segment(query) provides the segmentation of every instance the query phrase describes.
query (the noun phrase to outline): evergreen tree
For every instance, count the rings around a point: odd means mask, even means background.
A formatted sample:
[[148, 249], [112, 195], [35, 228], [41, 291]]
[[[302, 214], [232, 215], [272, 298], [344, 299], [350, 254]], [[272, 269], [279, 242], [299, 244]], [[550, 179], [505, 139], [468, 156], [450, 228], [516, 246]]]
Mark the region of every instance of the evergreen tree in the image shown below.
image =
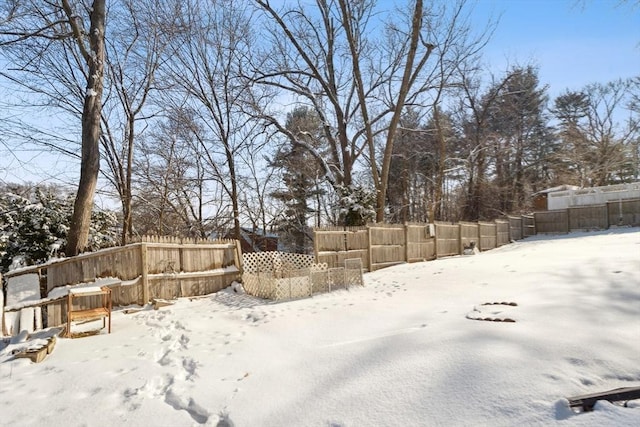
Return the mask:
[[555, 149], [552, 133], [547, 124], [548, 120], [545, 113], [547, 100], [546, 87], [540, 87], [537, 70], [531, 67], [513, 69], [510, 79], [500, 90], [497, 97], [490, 110], [489, 119], [489, 136], [493, 150], [494, 182], [494, 194], [498, 196], [493, 205], [496, 211], [506, 213], [525, 211], [529, 208], [526, 196], [534, 191], [536, 185], [546, 186], [540, 178], [547, 160]]
[[[272, 197], [284, 203], [285, 208], [278, 222], [281, 240], [285, 245], [289, 245], [294, 252], [305, 253], [309, 250], [310, 236], [308, 222], [309, 216], [320, 208], [312, 209], [310, 200], [317, 200], [325, 191], [319, 187], [324, 174], [318, 161], [310, 154], [309, 150], [288, 140], [279, 150], [271, 162], [271, 166], [282, 170], [282, 188], [272, 193]], [[306, 107], [297, 107], [287, 115], [286, 128], [296, 136], [296, 140], [301, 140], [318, 150], [322, 151], [322, 125], [318, 116], [310, 109]]]
[[338, 205], [340, 209], [339, 222], [346, 227], [349, 226], [363, 226], [376, 219], [376, 194], [375, 190], [370, 190], [360, 186], [343, 186], [339, 188], [339, 198]]
[[[15, 186], [12, 190], [22, 190], [18, 192], [6, 192], [0, 196], [0, 269], [5, 273], [11, 266], [30, 265], [45, 262], [53, 256], [59, 255], [58, 250], [64, 247], [69, 230], [69, 223], [73, 210], [74, 196], [61, 193], [52, 188], [37, 188], [31, 190]], [[116, 217], [113, 212], [93, 209], [87, 249], [94, 250], [115, 245], [116, 239]]]

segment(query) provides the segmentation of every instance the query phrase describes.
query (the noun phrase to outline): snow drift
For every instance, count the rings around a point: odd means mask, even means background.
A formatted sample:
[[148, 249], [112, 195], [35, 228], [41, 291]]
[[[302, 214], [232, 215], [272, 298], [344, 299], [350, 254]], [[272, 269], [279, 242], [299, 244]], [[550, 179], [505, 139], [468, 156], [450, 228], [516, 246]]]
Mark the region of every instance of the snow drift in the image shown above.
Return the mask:
[[[509, 426], [520, 425], [605, 426], [640, 425], [640, 401], [630, 401], [626, 407], [600, 401], [593, 412], [577, 414], [568, 408], [566, 397], [640, 384], [640, 228], [630, 228], [552, 237], [534, 237], [489, 252], [394, 267], [365, 275], [365, 287], [276, 304], [240, 294], [230, 289], [211, 296], [180, 300], [170, 307], [120, 310], [113, 315], [113, 332], [79, 339], [59, 339], [54, 352], [39, 365], [10, 356], [19, 344], [0, 344], [0, 421], [3, 425], [100, 426], [126, 425], [345, 426]], [[476, 321], [475, 317], [513, 320], [509, 321]]]

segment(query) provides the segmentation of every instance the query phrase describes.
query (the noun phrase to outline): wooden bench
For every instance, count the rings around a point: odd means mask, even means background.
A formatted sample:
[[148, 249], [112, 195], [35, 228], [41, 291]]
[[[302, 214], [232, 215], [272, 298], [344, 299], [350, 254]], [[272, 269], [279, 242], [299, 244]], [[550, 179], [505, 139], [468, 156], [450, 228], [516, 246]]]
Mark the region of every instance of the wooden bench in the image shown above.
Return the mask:
[[596, 402], [599, 400], [606, 400], [610, 402], [635, 400], [636, 399], [640, 399], [640, 387], [624, 387], [602, 392], [582, 395], [568, 398], [570, 408], [582, 408], [583, 411], [592, 411]]
[[[73, 321], [86, 321], [103, 319], [103, 329], [107, 324], [106, 322], [108, 318], [108, 334], [111, 332], [111, 320], [112, 304], [111, 289], [107, 287], [85, 287], [70, 290], [67, 297], [67, 325], [66, 336], [71, 337], [71, 325]], [[74, 309], [74, 300], [80, 298], [91, 297], [100, 296], [100, 306], [95, 308], [83, 309]]]

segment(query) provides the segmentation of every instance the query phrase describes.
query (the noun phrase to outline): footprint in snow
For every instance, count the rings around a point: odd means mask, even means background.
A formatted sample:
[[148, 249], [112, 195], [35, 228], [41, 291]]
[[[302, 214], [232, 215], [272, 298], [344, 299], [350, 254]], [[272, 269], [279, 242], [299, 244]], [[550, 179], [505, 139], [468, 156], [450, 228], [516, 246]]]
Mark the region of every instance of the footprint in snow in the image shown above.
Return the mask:
[[222, 411], [219, 415], [219, 420], [217, 424], [216, 423], [216, 427], [234, 427], [234, 424], [229, 417], [228, 413]]
[[514, 302], [487, 302], [489, 303], [484, 303], [479, 306], [475, 306], [471, 312], [467, 313], [466, 318], [472, 320], [477, 320], [497, 322], [515, 323], [516, 322], [511, 314], [513, 310], [513, 307], [517, 307], [518, 304]]
[[177, 410], [184, 410], [199, 424], [204, 424], [208, 421], [210, 414], [206, 409], [195, 402], [193, 398], [185, 399], [170, 388], [165, 395], [165, 402]]

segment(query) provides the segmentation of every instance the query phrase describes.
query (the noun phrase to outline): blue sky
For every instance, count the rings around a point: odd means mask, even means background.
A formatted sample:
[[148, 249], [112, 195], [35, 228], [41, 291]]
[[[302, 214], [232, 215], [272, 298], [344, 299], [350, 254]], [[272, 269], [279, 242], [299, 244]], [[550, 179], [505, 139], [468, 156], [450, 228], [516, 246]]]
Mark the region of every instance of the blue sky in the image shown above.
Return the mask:
[[[510, 65], [525, 65], [532, 64], [538, 66], [541, 83], [548, 85], [551, 101], [567, 89], [578, 90], [591, 82], [605, 83], [612, 80], [640, 75], [640, 0], [506, 0], [469, 0], [469, 6], [475, 5], [472, 22], [480, 30], [485, 26], [490, 15], [500, 16], [500, 21], [491, 40], [483, 53], [488, 69], [497, 76], [502, 75]], [[30, 170], [10, 155], [6, 156], [0, 145], [0, 152], [3, 158], [0, 162], [0, 180], [12, 181], [20, 178], [38, 181], [34, 176], [39, 175], [46, 180], [52, 178], [52, 174], [60, 180], [60, 171], [78, 170], [64, 159], [54, 159], [50, 153], [20, 153], [35, 170]], [[378, 0], [381, 7], [409, 3], [413, 0]]]
[[541, 83], [549, 85], [549, 93], [553, 98], [567, 89], [579, 89], [587, 84], [596, 82], [605, 83], [612, 80], [640, 75], [640, 3], [636, 0], [629, 0], [621, 4], [620, 0], [477, 0], [474, 16], [478, 17], [478, 25], [484, 24], [489, 13], [501, 16], [497, 29], [485, 52], [485, 58], [493, 72], [500, 74], [510, 64], [533, 64], [538, 66]]

